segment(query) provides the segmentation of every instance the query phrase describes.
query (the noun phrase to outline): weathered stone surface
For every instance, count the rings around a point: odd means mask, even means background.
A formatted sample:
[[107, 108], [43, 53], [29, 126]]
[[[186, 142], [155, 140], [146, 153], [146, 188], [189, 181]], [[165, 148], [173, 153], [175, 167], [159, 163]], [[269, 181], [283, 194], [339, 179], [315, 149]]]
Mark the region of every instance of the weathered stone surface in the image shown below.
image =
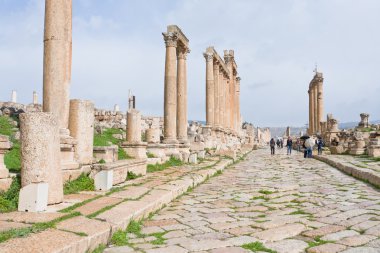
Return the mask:
[[310, 248], [306, 251], [309, 253], [335, 253], [340, 252], [347, 248], [346, 246], [332, 243], [328, 243], [322, 245]]
[[303, 253], [308, 246], [309, 245], [305, 242], [300, 240], [288, 239], [287, 240], [277, 241], [279, 242], [267, 243], [265, 245], [266, 247], [275, 251], [279, 253]]
[[336, 225], [328, 225], [314, 230], [308, 231], [302, 234], [309, 237], [313, 237], [314, 238], [320, 236], [324, 236], [324, 235], [336, 232], [341, 231], [345, 229], [345, 227]]
[[2, 232], [12, 229], [22, 228], [27, 227], [29, 227], [32, 226], [24, 223], [12, 222], [4, 221], [0, 221], [0, 232]]
[[292, 237], [297, 235], [304, 231], [306, 228], [304, 225], [295, 223], [296, 224], [291, 224], [280, 227], [275, 228], [273, 229], [269, 229], [262, 232], [254, 233], [253, 236], [254, 236], [265, 241], [277, 241]]
[[344, 253], [376, 253], [380, 252], [379, 248], [365, 247], [357, 247], [359, 248], [354, 248], [343, 251], [341, 252]]
[[117, 198], [108, 197], [104, 197], [97, 199], [86, 204], [74, 210], [77, 211], [84, 215], [88, 215], [94, 213], [99, 210], [108, 206], [111, 206], [116, 204], [120, 202], [121, 200]]
[[149, 253], [186, 253], [189, 251], [181, 247], [177, 246], [168, 246], [170, 247], [166, 247], [154, 249], [150, 249], [145, 252]]
[[344, 230], [339, 232], [328, 234], [322, 237], [321, 239], [327, 241], [336, 241], [342, 239], [346, 237], [356, 236], [360, 234], [359, 233], [355, 231], [351, 230]]
[[336, 242], [339, 244], [341, 244], [354, 247], [357, 246], [363, 245], [377, 238], [378, 237], [367, 235], [356, 235], [358, 236], [353, 236], [344, 238]]

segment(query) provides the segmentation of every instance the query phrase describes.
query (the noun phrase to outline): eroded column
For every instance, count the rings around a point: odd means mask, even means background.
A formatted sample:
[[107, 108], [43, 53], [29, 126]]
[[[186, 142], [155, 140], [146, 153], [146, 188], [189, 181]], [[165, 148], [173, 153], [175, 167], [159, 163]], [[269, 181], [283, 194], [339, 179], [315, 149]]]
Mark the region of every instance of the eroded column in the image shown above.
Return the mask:
[[230, 104], [231, 100], [230, 89], [230, 83], [227, 75], [224, 76], [225, 94], [225, 106], [226, 110], [225, 119], [225, 127], [230, 130], [231, 130], [231, 120], [230, 122], [231, 116], [231, 111]]
[[75, 150], [75, 156], [76, 160], [81, 164], [91, 164], [93, 159], [93, 149], [94, 127], [94, 104], [88, 100], [84, 100], [74, 99], [70, 101], [70, 106], [69, 129], [72, 136], [77, 140], [77, 144]]
[[60, 141], [59, 126], [57, 118], [53, 113], [39, 112], [34, 112], [30, 113], [24, 113], [20, 114], [21, 150], [21, 184], [23, 188], [30, 184], [44, 183], [48, 183], [48, 204], [60, 203], [63, 199], [63, 194], [62, 173], [60, 161]]
[[[317, 90], [317, 94], [318, 114], [318, 125], [320, 126], [320, 123], [321, 122], [323, 121], [324, 108], [323, 105], [323, 80], [322, 73], [317, 73], [317, 84], [316, 82]], [[321, 127], [320, 127], [319, 128], [319, 129], [321, 133]]]
[[222, 69], [220, 69], [219, 72], [219, 90], [220, 96], [219, 94], [220, 100], [219, 98], [220, 104], [219, 103], [220, 113], [220, 124], [224, 130], [225, 128], [225, 109], [226, 111], [225, 104], [225, 88], [226, 90]]
[[188, 142], [187, 133], [187, 93], [187, 68], [186, 57], [188, 52], [189, 52], [188, 48], [180, 46], [177, 51], [177, 59], [178, 57], [177, 66], [177, 121], [176, 125], [177, 131], [177, 138], [178, 142], [183, 144]]
[[209, 126], [214, 126], [214, 103], [215, 105], [214, 98], [215, 89], [214, 80], [214, 73], [213, 58], [213, 54], [211, 53], [204, 53], [204, 56], [206, 60], [206, 125]]
[[166, 46], [165, 70], [165, 74], [164, 101], [164, 143], [173, 144], [178, 143], [176, 136], [176, 125], [177, 103], [177, 73], [176, 69], [177, 59], [176, 51], [177, 43], [177, 34], [170, 32], [166, 32], [168, 33], [163, 33], [164, 39]]
[[214, 84], [214, 88], [215, 87], [213, 96], [214, 98], [214, 121], [215, 127], [219, 127], [221, 126], [220, 123], [220, 91], [219, 72], [219, 64], [216, 62], [214, 62], [213, 67]]
[[312, 91], [310, 86], [308, 91], [309, 99], [309, 122], [308, 133], [310, 136], [313, 132], [313, 124], [312, 105], [313, 105], [312, 102], [313, 100], [312, 95]]
[[240, 103], [240, 83], [241, 79], [240, 77], [236, 77], [236, 104], [235, 102], [236, 110], [236, 130], [240, 132], [241, 126], [242, 128], [241, 123], [242, 125], [241, 120]]
[[51, 112], [56, 115], [61, 129], [68, 129], [69, 111], [69, 92], [71, 77], [72, 33], [72, 0], [45, 0], [45, 23], [44, 38], [43, 93], [43, 111], [47, 112]]
[[318, 91], [316, 83], [313, 83], [313, 87], [314, 101], [314, 113], [313, 111], [314, 119], [314, 129], [315, 133], [319, 132], [319, 128], [318, 113], [319, 115], [318, 108]]

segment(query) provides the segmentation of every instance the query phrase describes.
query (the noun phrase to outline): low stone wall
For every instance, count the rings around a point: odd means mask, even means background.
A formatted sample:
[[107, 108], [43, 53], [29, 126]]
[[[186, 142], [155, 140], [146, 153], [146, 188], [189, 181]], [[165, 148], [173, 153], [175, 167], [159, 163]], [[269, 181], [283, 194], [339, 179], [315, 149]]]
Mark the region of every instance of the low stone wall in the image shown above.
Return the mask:
[[342, 171], [343, 172], [356, 178], [367, 182], [377, 187], [380, 187], [380, 173], [378, 173], [370, 169], [362, 168], [356, 166], [347, 162], [342, 161], [342, 162], [335, 161], [327, 156], [322, 156], [314, 155], [313, 158], [326, 163]]
[[147, 161], [146, 159], [129, 159], [127, 160], [120, 160], [112, 163], [106, 164], [99, 164], [93, 165], [94, 169], [92, 173], [95, 173], [104, 170], [113, 170], [113, 185], [116, 185], [125, 182], [127, 178], [128, 172], [132, 172], [136, 175], [146, 175]]

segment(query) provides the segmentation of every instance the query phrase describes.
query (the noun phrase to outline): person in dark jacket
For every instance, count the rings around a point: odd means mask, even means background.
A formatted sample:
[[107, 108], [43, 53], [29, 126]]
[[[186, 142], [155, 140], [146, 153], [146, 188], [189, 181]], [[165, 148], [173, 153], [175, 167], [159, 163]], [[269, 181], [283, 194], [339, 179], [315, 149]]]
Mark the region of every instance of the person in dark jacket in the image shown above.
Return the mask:
[[323, 142], [322, 138], [318, 138], [317, 143], [318, 151], [318, 155], [322, 155], [322, 152]]
[[291, 138], [292, 137], [288, 137], [286, 145], [287, 149], [287, 155], [291, 155], [293, 142]]
[[270, 143], [271, 155], [275, 155], [275, 147], [276, 143], [273, 137], [270, 141]]

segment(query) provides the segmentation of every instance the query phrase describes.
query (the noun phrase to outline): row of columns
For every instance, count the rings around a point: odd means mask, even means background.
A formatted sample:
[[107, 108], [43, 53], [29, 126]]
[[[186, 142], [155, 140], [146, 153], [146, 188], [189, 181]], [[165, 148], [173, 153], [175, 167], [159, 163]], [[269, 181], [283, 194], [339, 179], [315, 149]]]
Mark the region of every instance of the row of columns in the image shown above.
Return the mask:
[[316, 71], [316, 73], [310, 83], [308, 92], [309, 96], [309, 134], [312, 134], [321, 133], [321, 123], [323, 120], [324, 109], [323, 102], [323, 74], [319, 72]]
[[169, 144], [188, 144], [187, 131], [188, 118], [187, 111], [187, 63], [186, 59], [187, 55], [190, 51], [188, 45], [188, 40], [179, 28], [174, 25], [167, 26], [167, 32], [163, 34], [166, 47], [164, 91], [164, 143]]
[[224, 62], [213, 47], [209, 47], [204, 54], [206, 61], [206, 125], [215, 128], [222, 128], [226, 130], [230, 130], [234, 133], [238, 132], [241, 126], [240, 107], [240, 77], [237, 76], [236, 64], [234, 60], [234, 50], [224, 50]]
[[[13, 103], [17, 103], [17, 92], [14, 90], [12, 90], [11, 97], [11, 102]], [[32, 103], [34, 104], [38, 104], [38, 96], [36, 91], [33, 91], [33, 96]]]

